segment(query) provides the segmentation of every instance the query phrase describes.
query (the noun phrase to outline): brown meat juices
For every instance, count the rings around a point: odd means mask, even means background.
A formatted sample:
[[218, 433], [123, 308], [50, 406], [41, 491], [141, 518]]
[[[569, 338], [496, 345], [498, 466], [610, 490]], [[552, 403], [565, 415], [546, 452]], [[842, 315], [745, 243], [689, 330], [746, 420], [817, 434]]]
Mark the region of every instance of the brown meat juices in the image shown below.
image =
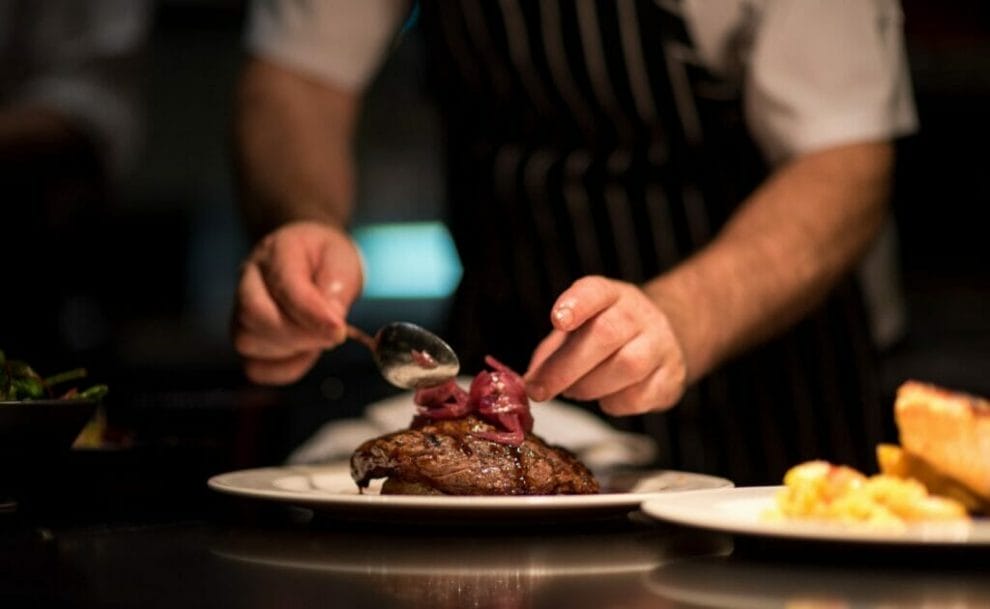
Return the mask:
[[486, 361], [492, 370], [479, 372], [466, 393], [453, 380], [441, 386], [418, 390], [414, 399], [418, 410], [409, 428], [369, 440], [357, 448], [351, 459], [352, 477], [361, 489], [366, 488], [372, 479], [387, 478], [381, 491], [385, 494], [483, 495], [526, 495], [593, 494], [599, 492], [599, 485], [588, 468], [566, 449], [548, 444], [532, 432], [533, 421], [522, 381], [516, 373], [489, 356]]

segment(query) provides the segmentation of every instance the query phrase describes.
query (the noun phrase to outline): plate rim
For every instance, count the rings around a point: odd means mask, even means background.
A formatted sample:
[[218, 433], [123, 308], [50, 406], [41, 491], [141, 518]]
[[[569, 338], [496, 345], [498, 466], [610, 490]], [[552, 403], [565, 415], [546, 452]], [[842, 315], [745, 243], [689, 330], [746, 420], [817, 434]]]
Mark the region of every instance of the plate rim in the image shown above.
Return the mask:
[[510, 512], [515, 511], [625, 508], [635, 509], [649, 498], [674, 494], [729, 488], [735, 484], [729, 479], [713, 475], [666, 469], [644, 470], [644, 478], [663, 474], [686, 475], [714, 486], [703, 489], [669, 489], [635, 492], [603, 493], [588, 495], [471, 496], [424, 496], [318, 492], [311, 493], [282, 489], [247, 488], [230, 483], [243, 476], [269, 476], [273, 482], [276, 475], [304, 475], [316, 472], [333, 474], [335, 470], [345, 470], [349, 480], [349, 466], [344, 464], [290, 465], [240, 469], [213, 475], [206, 482], [211, 489], [226, 494], [257, 499], [281, 501], [291, 504], [331, 508], [370, 507], [389, 510], [420, 509], [481, 512], [486, 511]]
[[769, 507], [775, 493], [784, 488], [783, 484], [768, 486], [743, 486], [720, 489], [706, 489], [684, 493], [679, 493], [663, 500], [652, 498], [645, 500], [640, 508], [644, 514], [655, 520], [707, 530], [758, 538], [894, 546], [981, 547], [990, 546], [990, 519], [978, 517], [967, 524], [931, 522], [906, 526], [903, 530], [871, 529], [838, 523], [787, 521], [759, 521], [756, 514], [719, 519], [712, 506], [699, 506], [697, 502], [712, 496], [723, 500], [760, 499]]

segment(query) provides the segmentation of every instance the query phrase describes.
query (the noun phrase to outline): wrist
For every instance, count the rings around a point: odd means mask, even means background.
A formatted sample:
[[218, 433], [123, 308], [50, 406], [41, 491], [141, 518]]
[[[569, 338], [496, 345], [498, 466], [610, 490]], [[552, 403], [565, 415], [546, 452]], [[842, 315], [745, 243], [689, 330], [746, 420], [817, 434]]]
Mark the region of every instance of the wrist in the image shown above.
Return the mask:
[[725, 347], [728, 341], [725, 329], [730, 325], [724, 311], [718, 310], [712, 305], [718, 302], [718, 296], [709, 293], [709, 289], [697, 270], [687, 266], [682, 266], [645, 284], [643, 290], [647, 296], [667, 318], [672, 332], [679, 344], [686, 368], [686, 381], [689, 386], [710, 372], [724, 357]]

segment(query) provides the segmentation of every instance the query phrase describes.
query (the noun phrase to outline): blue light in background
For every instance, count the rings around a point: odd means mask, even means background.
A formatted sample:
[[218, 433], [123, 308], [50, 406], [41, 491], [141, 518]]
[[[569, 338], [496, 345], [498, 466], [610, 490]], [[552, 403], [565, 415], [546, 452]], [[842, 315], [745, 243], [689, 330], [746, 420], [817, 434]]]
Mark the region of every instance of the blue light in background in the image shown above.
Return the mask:
[[371, 224], [355, 228], [353, 236], [363, 256], [365, 264], [365, 286], [363, 296], [367, 298], [420, 299], [441, 299], [450, 296], [460, 281], [462, 269], [452, 238], [444, 225], [439, 222], [412, 222], [408, 223]]

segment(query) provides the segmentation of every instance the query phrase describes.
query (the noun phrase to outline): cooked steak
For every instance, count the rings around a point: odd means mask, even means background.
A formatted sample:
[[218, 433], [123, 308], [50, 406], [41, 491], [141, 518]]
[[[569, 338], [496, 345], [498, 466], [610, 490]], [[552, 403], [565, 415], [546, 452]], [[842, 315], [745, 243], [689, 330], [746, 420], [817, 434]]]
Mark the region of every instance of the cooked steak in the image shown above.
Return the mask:
[[367, 441], [354, 452], [351, 459], [352, 476], [360, 488], [366, 488], [372, 479], [387, 478], [382, 490], [383, 494], [509, 495], [594, 494], [600, 489], [592, 473], [565, 448], [548, 445], [537, 436], [528, 431], [518, 446], [487, 439], [499, 429], [471, 413], [459, 418], [434, 420], [421, 416], [415, 418], [410, 428]]

